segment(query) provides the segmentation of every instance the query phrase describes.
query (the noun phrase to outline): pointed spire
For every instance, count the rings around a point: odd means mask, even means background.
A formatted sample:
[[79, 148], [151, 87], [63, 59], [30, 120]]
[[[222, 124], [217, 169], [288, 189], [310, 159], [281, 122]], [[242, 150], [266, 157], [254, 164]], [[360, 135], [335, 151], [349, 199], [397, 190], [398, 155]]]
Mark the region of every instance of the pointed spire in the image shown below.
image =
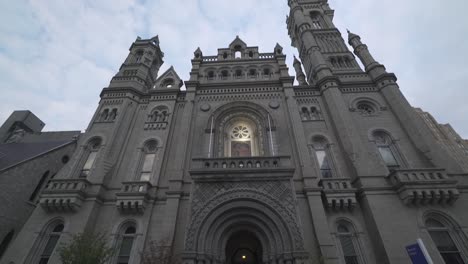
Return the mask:
[[150, 39], [154, 44], [159, 45], [160, 44], [159, 37], [157, 34], [155, 37], [154, 35], [154, 37]]
[[283, 51], [283, 47], [278, 43], [277, 43], [274, 49], [274, 53], [277, 55], [281, 55]]
[[348, 41], [350, 44], [351, 45], [352, 45], [351, 42], [354, 38], [360, 38], [360, 36], [351, 32], [348, 28], [347, 30], [348, 36]]
[[194, 53], [195, 58], [197, 59], [201, 59], [203, 57], [203, 53], [200, 48], [199, 46]]

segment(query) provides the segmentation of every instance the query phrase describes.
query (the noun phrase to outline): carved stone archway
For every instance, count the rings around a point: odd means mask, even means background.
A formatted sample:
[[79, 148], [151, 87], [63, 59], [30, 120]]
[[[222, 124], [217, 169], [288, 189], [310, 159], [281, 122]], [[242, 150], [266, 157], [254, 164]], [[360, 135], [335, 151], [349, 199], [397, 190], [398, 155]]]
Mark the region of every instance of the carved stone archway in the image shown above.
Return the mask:
[[[289, 182], [276, 182], [252, 183], [246, 184], [206, 183], [197, 185], [192, 202], [192, 215], [187, 231], [185, 245], [185, 255], [184, 259], [186, 264], [209, 264], [228, 263], [229, 261], [226, 257], [226, 250], [230, 237], [239, 232], [248, 232], [257, 238], [262, 249], [259, 258], [264, 263], [300, 263], [307, 258], [304, 248], [302, 235], [298, 224], [294, 202]], [[196, 197], [203, 193], [214, 194], [209, 197]]]

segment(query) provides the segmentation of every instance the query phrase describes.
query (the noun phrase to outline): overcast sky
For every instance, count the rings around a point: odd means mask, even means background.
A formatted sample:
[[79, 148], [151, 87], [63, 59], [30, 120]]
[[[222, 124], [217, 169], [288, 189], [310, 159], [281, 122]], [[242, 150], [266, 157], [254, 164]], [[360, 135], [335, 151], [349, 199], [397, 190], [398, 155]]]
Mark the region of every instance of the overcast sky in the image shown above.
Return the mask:
[[[161, 73], [172, 65], [184, 80], [188, 79], [193, 53], [199, 45], [205, 55], [215, 55], [218, 48], [226, 47], [238, 34], [249, 46], [259, 46], [261, 52], [272, 52], [277, 42], [285, 48], [291, 75], [295, 75], [292, 69], [292, 55], [298, 53], [290, 45], [285, 22], [288, 9], [286, 0], [151, 0], [146, 1], [116, 0], [60, 0], [0, 0], [0, 124], [15, 110], [29, 109], [46, 123], [45, 130], [84, 130], [96, 109], [102, 88], [106, 87], [128, 54], [128, 48], [138, 35], [146, 39], [159, 34], [162, 49], [165, 54], [165, 62]], [[329, 0], [330, 5], [335, 11], [335, 24], [346, 38], [346, 28], [360, 35], [376, 59], [397, 75], [401, 89], [413, 106], [420, 107], [432, 113], [440, 123], [450, 123], [463, 137], [468, 138], [468, 83], [468, 33], [468, 0]]]

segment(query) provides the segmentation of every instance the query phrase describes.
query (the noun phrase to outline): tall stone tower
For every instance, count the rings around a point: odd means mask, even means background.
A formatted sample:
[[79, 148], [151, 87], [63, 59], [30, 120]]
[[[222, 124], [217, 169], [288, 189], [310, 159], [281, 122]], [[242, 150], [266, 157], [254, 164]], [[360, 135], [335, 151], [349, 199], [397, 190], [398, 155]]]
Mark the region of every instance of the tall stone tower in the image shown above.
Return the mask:
[[[158, 38], [143, 40], [139, 38], [132, 44], [128, 57], [108, 87], [103, 89], [100, 102], [86, 132], [79, 140], [78, 149], [70, 161], [43, 191], [37, 208], [2, 258], [7, 263], [59, 263], [56, 246], [70, 241], [70, 235], [81, 232], [104, 232], [115, 252], [109, 263], [143, 263], [153, 245], [167, 249], [185, 264], [298, 264], [315, 263], [338, 264], [410, 264], [410, 259], [404, 247], [421, 239], [434, 263], [468, 263], [467, 232], [468, 214], [463, 210], [468, 204], [468, 172], [436, 139], [425, 123], [404, 98], [393, 75], [374, 59], [358, 35], [350, 33], [348, 41], [354, 50], [353, 55], [333, 23], [333, 12], [325, 0], [291, 0], [287, 26], [292, 42], [300, 53], [293, 63], [298, 85], [294, 85], [294, 77], [289, 75], [282, 46], [272, 44], [270, 52], [261, 52], [258, 47], [248, 45], [239, 37], [213, 55], [204, 55], [201, 48], [195, 49], [189, 80], [185, 81], [185, 90], [180, 90], [183, 83], [172, 67], [163, 74], [157, 74], [163, 62]], [[363, 70], [356, 61], [355, 54], [363, 62]]]

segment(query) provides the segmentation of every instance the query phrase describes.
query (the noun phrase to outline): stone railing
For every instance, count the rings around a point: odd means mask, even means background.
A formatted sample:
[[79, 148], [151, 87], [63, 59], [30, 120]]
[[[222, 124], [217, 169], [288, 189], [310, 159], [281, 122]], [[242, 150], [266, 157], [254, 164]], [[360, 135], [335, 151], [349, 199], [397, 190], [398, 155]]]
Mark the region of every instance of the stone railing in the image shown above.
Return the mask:
[[218, 61], [218, 57], [216, 56], [204, 56], [202, 61], [207, 62], [211, 62]]
[[272, 157], [239, 157], [229, 158], [230, 157], [223, 158], [196, 158], [192, 160], [192, 165], [190, 173], [193, 175], [200, 175], [221, 174], [225, 175], [232, 174], [237, 174], [262, 173], [262, 172], [271, 174], [293, 172], [294, 170], [291, 158], [288, 156], [276, 156]]
[[168, 124], [168, 122], [146, 122], [144, 128], [146, 130], [163, 130], [167, 128]]
[[39, 203], [45, 210], [50, 212], [57, 211], [75, 211], [79, 209], [86, 195], [85, 190], [91, 184], [85, 179], [56, 179], [49, 182], [42, 193]]
[[352, 187], [350, 179], [327, 178], [320, 180], [319, 184], [322, 188], [322, 196], [326, 207], [336, 209], [351, 209], [355, 207], [356, 203], [356, 199], [355, 192], [356, 194], [356, 189]]
[[424, 204], [429, 203], [452, 204], [459, 198], [459, 192], [457, 188], [457, 180], [451, 179], [443, 169], [408, 169], [406, 170], [395, 170], [388, 176], [388, 180], [396, 189], [402, 201], [406, 204]]
[[119, 210], [123, 213], [143, 213], [146, 207], [149, 197], [149, 192], [152, 186], [149, 182], [123, 182], [122, 185], [121, 191], [116, 194], [117, 199], [116, 200], [116, 205]]

